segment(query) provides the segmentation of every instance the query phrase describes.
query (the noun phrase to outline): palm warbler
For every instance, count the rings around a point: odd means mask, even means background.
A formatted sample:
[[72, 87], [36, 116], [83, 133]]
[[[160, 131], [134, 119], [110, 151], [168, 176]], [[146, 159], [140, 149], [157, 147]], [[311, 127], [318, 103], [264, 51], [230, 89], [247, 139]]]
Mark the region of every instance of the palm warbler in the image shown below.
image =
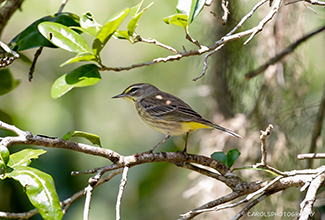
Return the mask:
[[134, 84], [128, 87], [120, 94], [111, 98], [123, 98], [132, 102], [137, 110], [140, 117], [153, 129], [166, 135], [164, 139], [147, 152], [151, 152], [156, 148], [167, 140], [172, 136], [181, 135], [186, 134], [186, 138], [184, 152], [187, 150], [187, 143], [189, 132], [202, 128], [217, 129], [225, 132], [237, 138], [241, 138], [241, 136], [230, 130], [215, 124], [205, 119], [199, 114], [192, 109], [189, 105], [180, 99], [168, 93], [161, 91], [153, 85], [144, 83], [137, 83], [139, 84]]

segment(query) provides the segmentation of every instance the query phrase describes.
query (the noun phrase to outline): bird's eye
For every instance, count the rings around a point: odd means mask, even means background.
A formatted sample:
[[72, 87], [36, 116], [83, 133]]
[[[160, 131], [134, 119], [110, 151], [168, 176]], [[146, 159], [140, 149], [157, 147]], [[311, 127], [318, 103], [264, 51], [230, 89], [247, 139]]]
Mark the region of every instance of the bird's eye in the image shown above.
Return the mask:
[[132, 87], [129, 91], [129, 93], [132, 93], [138, 90], [138, 89], [133, 87], [133, 89]]

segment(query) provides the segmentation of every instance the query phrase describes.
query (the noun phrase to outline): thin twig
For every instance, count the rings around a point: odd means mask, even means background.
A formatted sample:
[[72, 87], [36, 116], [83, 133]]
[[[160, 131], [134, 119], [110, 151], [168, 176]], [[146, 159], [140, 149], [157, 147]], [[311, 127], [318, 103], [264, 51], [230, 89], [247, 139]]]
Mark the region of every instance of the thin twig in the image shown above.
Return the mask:
[[270, 0], [263, 0], [259, 2], [258, 2], [252, 9], [249, 13], [244, 16], [240, 21], [230, 32], [225, 35], [228, 36], [229, 36], [233, 34], [236, 30], [242, 26], [245, 21], [253, 15], [258, 8], [268, 1]]
[[260, 202], [272, 194], [266, 193], [265, 193], [261, 195], [257, 198], [251, 202], [240, 211], [237, 215], [232, 218], [232, 220], [237, 220], [241, 218], [243, 216], [252, 208]]
[[126, 166], [124, 167], [122, 176], [119, 188], [119, 190], [116, 203], [116, 220], [120, 220], [121, 219], [120, 214], [121, 214], [120, 211], [121, 203], [124, 190], [125, 186], [127, 182], [127, 175], [129, 170], [129, 166], [128, 165], [124, 165]]
[[273, 129], [273, 125], [271, 123], [265, 131], [261, 131], [261, 137], [260, 135], [261, 143], [261, 151], [262, 155], [261, 159], [261, 163], [257, 165], [257, 167], [260, 166], [266, 166], [267, 164], [266, 159], [267, 161], [266, 141], [265, 143], [267, 137], [269, 136], [272, 129]]
[[244, 43], [245, 44], [247, 44], [256, 34], [260, 32], [263, 28], [273, 17], [278, 11], [283, 0], [275, 0], [272, 7], [271, 11], [268, 13], [266, 17], [259, 22], [258, 26], [255, 27], [252, 34], [251, 35]]
[[63, 10], [68, 1], [69, 0], [62, 0], [60, 7], [58, 11], [58, 13], [61, 13]]
[[312, 210], [314, 203], [316, 200], [316, 194], [318, 190], [322, 185], [325, 179], [325, 173], [322, 173], [322, 174], [318, 176], [311, 182], [308, 190], [306, 194], [305, 198], [300, 204], [300, 211], [299, 220], [306, 220], [313, 216], [313, 210]]
[[93, 189], [94, 189], [93, 186], [92, 187], [90, 183], [85, 189], [86, 195], [85, 203], [84, 208], [83, 216], [83, 220], [88, 220], [89, 218], [90, 205]]
[[197, 77], [193, 79], [192, 80], [192, 81], [196, 81], [204, 76], [208, 67], [207, 61], [210, 56], [220, 50], [224, 45], [223, 43], [222, 45], [221, 45], [214, 50], [205, 55], [203, 64], [204, 66], [200, 75]]
[[292, 52], [301, 44], [307, 40], [311, 37], [325, 30], [325, 25], [320, 28], [314, 31], [313, 31], [306, 35], [302, 37], [287, 47], [280, 53], [275, 56], [267, 61], [266, 63], [257, 68], [257, 69], [246, 74], [245, 73], [245, 78], [248, 79], [250, 79], [256, 76], [266, 70], [270, 65], [274, 64], [279, 61], [287, 55]]
[[33, 74], [35, 70], [36, 63], [42, 52], [43, 48], [44, 47], [39, 47], [39, 50], [38, 48], [36, 52], [35, 52], [33, 61], [29, 71], [28, 78], [28, 79], [30, 83], [33, 78]]
[[177, 50], [170, 46], [163, 44], [158, 41], [154, 39], [148, 38], [150, 39], [146, 39], [144, 38], [140, 37], [137, 39], [141, 42], [150, 43], [150, 44], [154, 44], [160, 47], [168, 50], [176, 54], [177, 54], [181, 53], [177, 51]]
[[297, 157], [299, 160], [308, 159], [324, 159], [325, 157], [325, 153], [310, 153], [306, 154], [298, 154]]
[[[321, 137], [321, 133], [323, 126], [323, 122], [325, 111], [325, 86], [324, 84], [323, 94], [320, 103], [319, 108], [315, 121], [313, 132], [311, 140], [311, 144], [310, 146], [309, 153], [315, 153], [316, 151], [316, 144], [319, 137]], [[306, 167], [304, 168], [311, 168], [313, 164], [313, 160], [307, 160]]]

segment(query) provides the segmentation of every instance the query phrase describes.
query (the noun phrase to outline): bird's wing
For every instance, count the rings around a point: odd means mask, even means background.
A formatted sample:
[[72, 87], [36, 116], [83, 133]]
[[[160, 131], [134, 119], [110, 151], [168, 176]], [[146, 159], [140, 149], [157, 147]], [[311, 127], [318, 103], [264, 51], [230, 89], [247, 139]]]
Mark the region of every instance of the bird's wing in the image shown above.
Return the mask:
[[186, 103], [180, 99], [170, 94], [161, 92], [158, 94], [154, 93], [148, 97], [147, 97], [140, 101], [140, 105], [145, 109], [147, 113], [155, 117], [159, 118], [163, 118], [167, 119], [172, 117], [174, 121], [176, 118], [180, 121], [196, 121], [204, 118], [196, 112]]

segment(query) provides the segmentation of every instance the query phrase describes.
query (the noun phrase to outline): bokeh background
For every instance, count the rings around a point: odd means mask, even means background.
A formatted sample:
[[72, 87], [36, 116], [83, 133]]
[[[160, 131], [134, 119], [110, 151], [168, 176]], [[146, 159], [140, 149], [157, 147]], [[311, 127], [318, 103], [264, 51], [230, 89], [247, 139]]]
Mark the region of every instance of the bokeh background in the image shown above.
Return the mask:
[[[110, 99], [133, 83], [144, 82], [154, 84], [159, 88], [182, 98], [203, 116], [240, 133], [245, 139], [237, 141], [217, 131], [197, 131], [190, 136], [189, 152], [209, 155], [216, 151], [238, 148], [243, 153], [235, 167], [250, 165], [259, 160], [259, 129], [265, 129], [270, 122], [275, 126], [274, 133], [270, 138], [270, 164], [281, 170], [304, 169], [305, 163], [296, 159], [296, 154], [308, 151], [315, 118], [324, 85], [325, 73], [325, 33], [319, 34], [301, 46], [279, 64], [272, 66], [263, 74], [251, 80], [245, 80], [246, 73], [262, 64], [302, 35], [324, 24], [325, 13], [322, 7], [313, 7], [317, 13], [309, 9], [303, 4], [293, 4], [282, 8], [273, 21], [247, 45], [243, 45], [244, 39], [229, 43], [220, 51], [209, 59], [209, 68], [206, 76], [196, 82], [191, 80], [202, 73], [203, 57], [195, 56], [172, 62], [159, 64], [121, 72], [101, 72], [102, 80], [94, 86], [74, 89], [59, 99], [50, 99], [50, 87], [59, 76], [70, 71], [80, 64], [72, 64], [59, 68], [60, 64], [72, 57], [71, 53], [56, 49], [45, 48], [37, 63], [32, 83], [28, 81], [29, 66], [17, 60], [10, 67], [14, 77], [21, 80], [21, 84], [14, 90], [0, 98], [0, 108], [11, 116], [13, 124], [34, 134], [62, 137], [67, 131], [80, 130], [99, 135], [103, 146], [124, 155], [130, 155], [148, 150], [165, 136], [148, 127], [138, 116], [132, 105], [126, 101]], [[172, 165], [162, 163], [142, 165], [131, 169], [122, 202], [122, 219], [176, 219], [179, 215], [228, 192], [224, 186], [210, 179]], [[105, 166], [110, 162], [101, 158], [61, 149], [44, 149], [48, 152], [33, 162], [32, 166], [49, 173], [54, 179], [60, 200], [67, 198], [87, 185], [89, 175], [71, 177], [70, 172]], [[184, 47], [188, 50], [197, 48], [186, 40], [182, 28], [165, 24], [162, 19], [176, 12], [177, 0], [154, 1], [153, 6], [146, 11], [140, 20], [137, 33], [146, 38], [152, 38], [180, 50]], [[220, 2], [215, 0], [213, 5], [204, 9], [190, 27], [190, 34], [202, 44], [211, 45], [233, 27], [258, 1], [231, 1], [229, 25], [223, 26], [209, 13], [214, 10], [221, 15]], [[169, 56], [169, 52], [156, 46], [139, 43], [132, 45], [127, 41], [112, 39], [102, 52], [103, 63], [107, 66], [121, 67], [149, 61], [155, 58]], [[30, 0], [23, 3], [22, 10], [15, 13], [2, 34], [1, 40], [6, 43], [35, 20], [56, 12], [61, 4], [58, 0]], [[79, 15], [90, 10], [99, 23], [103, 23], [117, 12], [135, 5], [140, 1], [70, 0], [63, 10]], [[90, 219], [115, 219], [115, 204], [121, 175], [95, 190], [91, 204]], [[23, 212], [32, 208], [19, 183], [7, 179], [0, 182], [0, 211]], [[301, 196], [298, 189], [292, 189], [271, 197], [254, 209], [276, 211], [297, 211]], [[158, 151], [175, 151], [183, 149], [183, 137], [175, 137], [159, 147]], [[81, 219], [84, 201], [84, 197], [71, 206], [64, 219]], [[272, 178], [272, 176], [255, 171], [242, 171], [236, 173], [247, 181]], [[266, 5], [252, 17], [240, 30], [253, 27], [265, 16], [269, 9]], [[231, 212], [212, 213], [199, 216], [198, 219], [224, 219], [234, 215], [235, 211]], [[322, 150], [324, 135], [317, 143], [318, 151]], [[36, 50], [29, 50], [24, 53], [32, 59]], [[12, 146], [10, 152], [17, 151], [27, 146]], [[318, 160], [313, 166], [318, 166], [325, 161]], [[152, 1], [144, 0], [144, 7]], [[89, 143], [80, 139], [72, 140]], [[31, 219], [41, 219], [39, 215]], [[127, 27], [125, 21], [121, 27]]]

